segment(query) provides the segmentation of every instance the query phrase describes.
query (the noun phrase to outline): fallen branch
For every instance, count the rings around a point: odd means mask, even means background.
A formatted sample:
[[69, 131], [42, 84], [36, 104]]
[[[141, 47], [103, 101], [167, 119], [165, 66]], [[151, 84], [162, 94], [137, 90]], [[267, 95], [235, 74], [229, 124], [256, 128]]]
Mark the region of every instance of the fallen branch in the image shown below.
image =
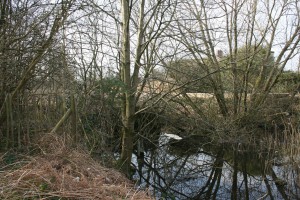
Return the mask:
[[58, 122], [52, 130], [51, 133], [55, 133], [62, 125], [68, 118], [71, 114], [72, 112], [73, 111], [69, 108], [65, 114], [63, 116]]

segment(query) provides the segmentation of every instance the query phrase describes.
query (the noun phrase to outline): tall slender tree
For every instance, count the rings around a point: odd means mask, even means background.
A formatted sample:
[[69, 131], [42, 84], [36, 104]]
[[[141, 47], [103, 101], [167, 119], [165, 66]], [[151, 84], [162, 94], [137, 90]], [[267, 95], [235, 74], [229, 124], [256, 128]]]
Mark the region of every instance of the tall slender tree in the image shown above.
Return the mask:
[[[139, 99], [138, 87], [142, 70], [144, 71], [143, 81], [147, 77], [153, 68], [154, 67], [146, 67], [153, 64], [153, 58], [149, 58], [149, 54], [153, 53], [158, 48], [157, 44], [161, 35], [169, 24], [173, 16], [177, 4], [173, 1], [168, 0], [150, 1], [141, 0], [134, 3], [132, 0], [121, 0], [121, 39], [120, 62], [120, 77], [124, 85], [124, 89], [122, 99], [122, 124], [123, 128], [122, 133], [122, 147], [121, 156], [119, 162], [122, 170], [129, 175], [134, 142], [133, 139], [135, 133], [134, 128], [136, 113], [138, 113], [137, 107], [138, 97]], [[134, 7], [137, 2], [139, 6], [138, 11], [134, 12], [135, 8]], [[136, 39], [132, 39], [131, 34], [135, 32]], [[171, 1], [173, 5], [171, 8]], [[133, 55], [132, 52], [136, 52]]]

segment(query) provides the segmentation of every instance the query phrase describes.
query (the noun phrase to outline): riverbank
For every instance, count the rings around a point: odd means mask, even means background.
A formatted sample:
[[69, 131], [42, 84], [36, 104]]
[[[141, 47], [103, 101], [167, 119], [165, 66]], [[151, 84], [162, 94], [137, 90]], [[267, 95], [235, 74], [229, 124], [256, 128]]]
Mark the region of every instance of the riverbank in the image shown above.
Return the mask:
[[148, 200], [152, 199], [145, 191], [135, 188], [133, 182], [129, 180], [122, 174], [115, 169], [106, 168], [91, 158], [89, 154], [82, 150], [73, 148], [66, 145], [62, 138], [51, 134], [45, 134], [38, 142], [35, 146], [34, 151], [29, 154], [23, 155], [11, 151], [0, 154], [0, 198], [3, 199], [90, 199], [103, 199], [107, 200], [112, 199], [141, 199]]

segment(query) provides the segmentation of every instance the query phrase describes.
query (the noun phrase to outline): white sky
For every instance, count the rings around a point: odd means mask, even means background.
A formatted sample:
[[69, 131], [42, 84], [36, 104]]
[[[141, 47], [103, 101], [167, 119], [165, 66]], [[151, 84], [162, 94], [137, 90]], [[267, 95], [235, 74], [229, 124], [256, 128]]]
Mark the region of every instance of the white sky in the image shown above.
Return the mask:
[[[84, 55], [79, 59], [84, 59], [86, 65], [90, 64], [93, 56], [92, 52], [97, 51], [96, 59], [98, 64], [108, 70], [117, 71], [117, 65], [116, 61], [118, 56], [118, 26], [112, 17], [120, 18], [118, 10], [120, 1], [111, 1], [112, 3], [105, 1], [98, 1], [103, 4], [98, 7], [104, 10], [97, 12], [93, 12], [92, 5], [89, 9], [93, 14], [87, 12], [77, 13], [76, 22], [78, 27], [74, 27], [69, 31], [73, 33], [68, 38], [74, 41], [79, 41], [79, 34], [74, 33], [74, 31], [86, 33], [81, 35], [84, 43], [82, 46], [86, 50], [83, 50]], [[222, 9], [222, 2], [231, 3], [233, 0], [211, 0], [206, 11], [207, 16], [212, 18], [209, 24], [213, 31], [211, 31], [215, 37], [215, 51], [221, 49], [225, 52], [228, 52], [228, 45], [227, 36], [225, 30], [225, 23], [224, 12]], [[287, 9], [285, 13], [286, 17], [280, 19], [278, 32], [277, 30], [272, 50], [275, 52], [276, 57], [282, 49], [282, 43], [284, 42], [294, 28], [295, 20], [299, 20], [299, 16], [290, 15], [296, 10], [295, 6]], [[268, 0], [259, 0], [257, 19], [255, 27], [255, 36], [258, 41], [260, 37], [260, 31], [266, 30], [266, 9]], [[248, 8], [246, 3], [238, 17], [239, 23], [239, 29], [240, 33], [239, 38], [239, 46], [242, 47], [245, 43], [245, 35], [244, 31], [246, 26], [245, 21], [249, 12]], [[165, 49], [160, 49], [162, 58], [168, 54], [175, 52], [177, 46], [176, 42], [172, 42], [173, 38], [164, 38], [160, 41], [166, 40], [160, 46]], [[294, 58], [290, 60], [285, 69], [288, 70], [297, 70], [299, 55], [299, 48], [297, 54]], [[186, 18], [191, 17], [190, 7], [181, 4], [178, 10], [177, 16], [184, 14]], [[272, 13], [273, 18], [277, 18], [281, 8], [281, 4], [284, 0], [272, 1], [275, 2], [274, 9]], [[134, 57], [134, 52], [136, 40], [136, 31], [132, 31], [132, 57]], [[199, 31], [199, 25], [195, 22], [190, 21], [191, 29], [198, 33]], [[73, 48], [74, 53], [78, 55], [81, 53], [75, 48], [79, 48], [78, 43], [74, 42]], [[200, 7], [194, 7], [192, 3], [194, 0], [186, 1], [190, 4], [194, 12]], [[196, 6], [201, 1], [195, 0]], [[268, 41], [270, 37], [270, 32], [266, 38]], [[248, 0], [247, 3], [253, 2], [255, 0]], [[93, 27], [88, 27], [89, 24], [93, 24]], [[92, 43], [97, 43], [97, 47]], [[225, 8], [230, 9], [228, 5]], [[185, 35], [184, 37], [189, 37], [189, 35]], [[155, 24], [154, 20], [151, 24]], [[175, 29], [172, 33], [176, 33]]]

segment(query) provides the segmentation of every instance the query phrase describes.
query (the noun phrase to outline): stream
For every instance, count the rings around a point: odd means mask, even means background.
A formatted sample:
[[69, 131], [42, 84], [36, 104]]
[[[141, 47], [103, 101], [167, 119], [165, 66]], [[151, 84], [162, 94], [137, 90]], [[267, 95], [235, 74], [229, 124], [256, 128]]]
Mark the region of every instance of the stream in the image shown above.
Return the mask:
[[179, 138], [174, 139], [162, 134], [159, 139], [159, 143], [157, 148], [153, 148], [143, 152], [136, 152], [133, 157], [133, 163], [136, 169], [133, 179], [136, 180], [141, 188], [149, 188], [153, 195], [158, 199], [182, 200], [211, 199], [277, 199], [300, 199], [299, 182], [298, 175], [299, 171], [298, 168], [284, 161], [287, 158], [283, 158], [267, 150], [263, 150], [254, 146], [249, 146], [238, 144], [215, 144], [211, 141], [204, 139], [192, 139], [201, 141], [196, 145]]

